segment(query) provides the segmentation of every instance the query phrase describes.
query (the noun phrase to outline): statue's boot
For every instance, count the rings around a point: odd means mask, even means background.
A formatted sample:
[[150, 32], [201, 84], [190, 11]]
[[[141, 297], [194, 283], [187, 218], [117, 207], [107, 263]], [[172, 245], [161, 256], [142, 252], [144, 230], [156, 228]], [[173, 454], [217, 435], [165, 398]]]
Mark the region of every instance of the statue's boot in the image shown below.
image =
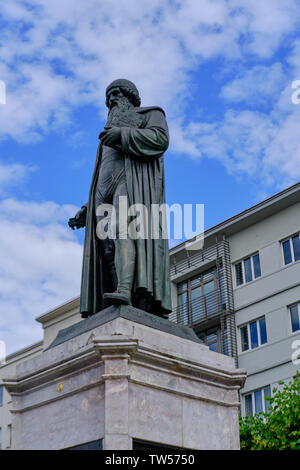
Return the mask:
[[104, 293], [103, 298], [105, 307], [122, 304], [129, 305], [131, 304], [131, 293], [133, 284], [135, 265], [135, 250], [134, 241], [129, 239], [117, 239], [115, 242], [115, 262], [118, 280], [117, 291], [110, 293]]
[[109, 292], [114, 291], [117, 287], [118, 282], [117, 279], [118, 279], [116, 270], [114, 256], [115, 258], [115, 245], [113, 240], [107, 239], [105, 240], [101, 240], [101, 247], [102, 251], [105, 261], [105, 266], [108, 271], [103, 281], [104, 283], [104, 291]]

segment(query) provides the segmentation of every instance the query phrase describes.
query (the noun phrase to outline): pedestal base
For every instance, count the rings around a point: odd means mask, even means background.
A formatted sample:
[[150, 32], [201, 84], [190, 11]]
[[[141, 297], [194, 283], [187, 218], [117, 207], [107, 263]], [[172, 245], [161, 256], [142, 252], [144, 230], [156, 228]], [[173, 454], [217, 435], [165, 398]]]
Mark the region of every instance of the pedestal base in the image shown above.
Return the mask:
[[150, 442], [168, 446], [191, 449], [239, 449], [238, 411], [239, 407], [238, 390], [242, 387], [246, 377], [245, 371], [236, 369], [232, 358], [213, 352], [199, 342], [192, 331], [185, 338], [184, 328], [162, 319], [156, 319], [157, 323], [166, 322], [165, 332], [149, 324], [149, 314], [131, 307], [130, 320], [124, 306], [108, 309], [61, 332], [49, 348], [40, 355], [17, 366], [17, 376], [6, 379], [5, 384], [12, 396], [13, 430], [13, 449], [64, 449], [95, 441], [102, 440], [103, 449], [132, 449], [133, 440]]

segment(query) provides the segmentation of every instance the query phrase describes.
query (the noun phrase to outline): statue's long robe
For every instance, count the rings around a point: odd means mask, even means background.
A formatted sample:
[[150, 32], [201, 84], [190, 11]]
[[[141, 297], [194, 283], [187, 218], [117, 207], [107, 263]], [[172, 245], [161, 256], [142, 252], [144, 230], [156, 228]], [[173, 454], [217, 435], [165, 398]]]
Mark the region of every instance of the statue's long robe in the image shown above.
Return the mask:
[[[168, 148], [169, 140], [168, 129], [163, 109], [155, 107], [149, 108], [134, 108], [140, 117], [139, 127], [121, 127], [121, 143], [125, 161], [125, 167], [129, 204], [144, 204], [150, 213], [152, 203], [160, 205], [165, 203], [165, 191], [163, 153]], [[159, 239], [152, 239], [150, 234], [147, 239], [141, 239], [135, 240], [136, 248], [136, 259], [134, 285], [133, 292], [147, 292], [151, 297], [154, 308], [153, 314], [163, 315], [171, 311], [171, 294], [170, 289], [168, 240], [162, 236], [162, 225], [159, 226]], [[98, 147], [95, 166], [89, 196], [87, 207], [86, 229], [83, 258], [80, 310], [83, 314], [93, 314], [103, 309], [103, 279], [102, 264], [100, 249], [96, 233], [95, 205], [94, 198], [101, 160], [102, 152], [101, 142]]]

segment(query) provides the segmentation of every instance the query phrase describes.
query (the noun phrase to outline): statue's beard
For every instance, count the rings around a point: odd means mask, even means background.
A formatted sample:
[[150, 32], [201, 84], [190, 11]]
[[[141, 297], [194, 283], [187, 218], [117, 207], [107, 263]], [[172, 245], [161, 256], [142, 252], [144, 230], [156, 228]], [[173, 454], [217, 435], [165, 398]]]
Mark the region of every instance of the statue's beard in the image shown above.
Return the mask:
[[130, 101], [126, 96], [125, 96], [118, 98], [113, 104], [113, 105], [110, 109], [108, 115], [107, 124], [106, 122], [105, 128], [116, 126], [118, 126], [118, 122], [123, 122], [125, 117], [128, 113], [129, 110], [132, 110], [133, 106], [133, 105]]
[[142, 126], [143, 120], [143, 116], [138, 112], [139, 108], [134, 107], [133, 103], [126, 97], [124, 96], [119, 98], [115, 101], [114, 105], [109, 111], [107, 122], [104, 129], [115, 127], [125, 127], [138, 128]]
[[122, 97], [119, 97], [115, 100], [113, 105], [109, 112], [117, 112], [113, 110], [121, 110], [123, 111], [133, 107], [133, 105], [129, 99], [125, 96], [120, 96]]

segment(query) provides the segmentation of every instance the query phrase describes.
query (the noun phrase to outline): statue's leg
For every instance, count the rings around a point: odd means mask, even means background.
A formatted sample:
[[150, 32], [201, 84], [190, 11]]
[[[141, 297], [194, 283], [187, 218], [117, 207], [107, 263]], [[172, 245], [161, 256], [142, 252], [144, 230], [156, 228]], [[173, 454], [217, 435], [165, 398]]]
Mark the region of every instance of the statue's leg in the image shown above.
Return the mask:
[[115, 245], [113, 240], [108, 238], [103, 240], [99, 240], [101, 254], [103, 262], [103, 268], [104, 266], [103, 272], [105, 273], [103, 281], [104, 292], [113, 292], [117, 287], [117, 276], [115, 264]]
[[[113, 292], [117, 287], [117, 277], [114, 258], [115, 258], [115, 247], [114, 240], [107, 238], [102, 239], [98, 237], [98, 242], [100, 249], [100, 255], [102, 260], [103, 272], [103, 288], [104, 292]], [[99, 184], [96, 186], [95, 197], [96, 217], [97, 225], [102, 222], [106, 215], [101, 216], [97, 210], [101, 205], [112, 202], [112, 181], [110, 178], [105, 186]]]
[[[125, 173], [124, 171], [118, 182], [115, 192], [114, 191], [113, 204], [116, 212], [115, 241], [115, 263], [118, 281], [116, 291], [111, 294], [104, 294], [104, 302], [106, 306], [112, 304], [131, 304], [131, 293], [134, 281], [135, 261], [136, 252], [135, 245], [135, 241], [128, 237], [128, 215], [119, 213], [122, 209], [120, 206], [120, 197], [127, 198], [127, 208], [128, 206], [128, 199]], [[120, 223], [120, 216], [122, 216], [125, 223]]]

